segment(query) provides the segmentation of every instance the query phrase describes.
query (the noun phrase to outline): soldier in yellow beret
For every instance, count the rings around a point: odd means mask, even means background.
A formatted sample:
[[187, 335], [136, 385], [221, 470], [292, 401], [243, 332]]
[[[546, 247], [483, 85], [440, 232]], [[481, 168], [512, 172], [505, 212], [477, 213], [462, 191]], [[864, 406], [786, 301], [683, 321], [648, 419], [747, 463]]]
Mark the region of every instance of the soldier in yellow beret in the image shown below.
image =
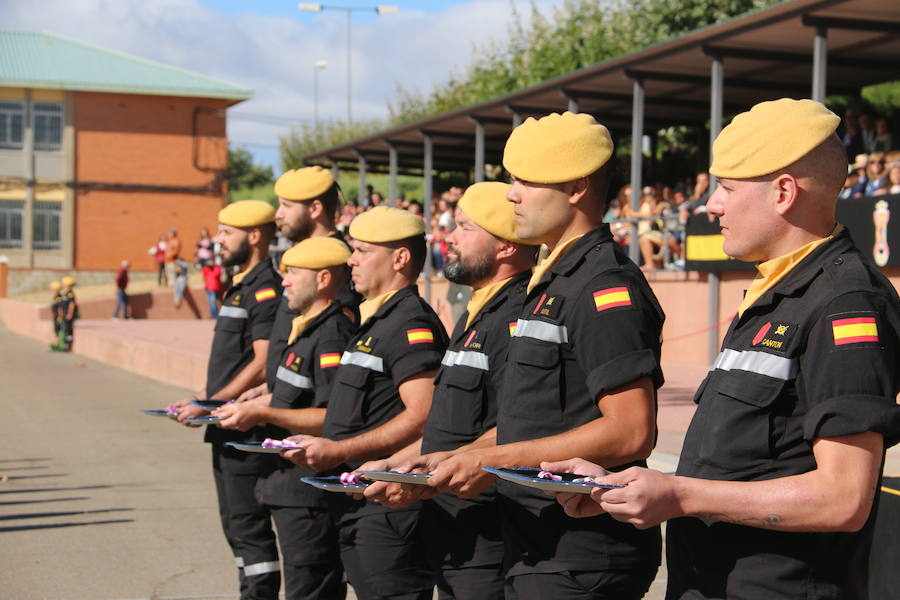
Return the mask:
[[[283, 453], [291, 460], [319, 472], [350, 472], [367, 460], [386, 458], [420, 437], [434, 391], [434, 378], [447, 344], [447, 336], [439, 319], [430, 306], [419, 296], [416, 282], [425, 262], [425, 226], [421, 217], [397, 208], [377, 207], [356, 217], [350, 226], [353, 250], [349, 263], [357, 290], [367, 299], [360, 305], [361, 326], [344, 349], [328, 404], [321, 437], [294, 437], [304, 448]], [[341, 556], [350, 582], [359, 598], [395, 598], [427, 600], [432, 597], [434, 579], [427, 563], [420, 528], [420, 502], [395, 511], [365, 500], [352, 500], [342, 494], [329, 494], [327, 500], [340, 528]]]
[[64, 299], [62, 291], [62, 284], [57, 281], [50, 282], [50, 288], [52, 293], [51, 308], [51, 314], [53, 322], [54, 334], [54, 343], [49, 347], [54, 351], [63, 351], [65, 348], [65, 336], [63, 332]]
[[[282, 254], [281, 265], [285, 272], [283, 283], [290, 309], [301, 315], [294, 319], [286, 347], [279, 358], [275, 373], [275, 383], [270, 393], [252, 401], [228, 404], [212, 413], [224, 419], [219, 423], [222, 428], [244, 431], [264, 425], [266, 437], [280, 440], [297, 433], [316, 435], [322, 431], [328, 397], [333, 386], [342, 353], [356, 328], [335, 300], [347, 277], [345, 266], [351, 254], [345, 243], [330, 237], [312, 237], [301, 242]], [[267, 455], [263, 472], [256, 488], [256, 497], [270, 512], [278, 533], [286, 599], [328, 600], [344, 597], [346, 592], [341, 564], [337, 530], [329, 513], [325, 492], [300, 482], [301, 477], [316, 475], [312, 470], [295, 465], [279, 456]]]
[[[589, 115], [568, 113], [527, 120], [513, 131], [505, 146], [503, 163], [514, 179], [507, 197], [514, 207], [516, 236], [531, 244], [547, 244], [551, 255], [534, 269], [510, 342], [504, 382], [499, 391], [496, 444], [485, 444], [442, 461], [428, 482], [463, 497], [475, 496], [496, 480], [481, 467], [537, 467], [543, 462], [587, 455], [613, 469], [644, 463], [655, 442], [655, 397], [663, 378], [659, 362], [663, 313], [638, 267], [622, 252], [602, 218], [606, 209], [612, 142], [606, 128]], [[581, 522], [565, 515], [561, 506], [541, 491], [500, 481], [501, 523], [509, 554], [508, 580], [519, 600], [550, 598], [641, 598], [654, 578], [660, 559], [660, 528], [639, 531], [602, 515]]]
[[[281, 293], [281, 279], [268, 259], [269, 245], [275, 234], [275, 209], [265, 201], [247, 200], [229, 204], [218, 213], [219, 230], [214, 240], [220, 244], [222, 265], [241, 269], [226, 292], [217, 318], [208, 367], [206, 386], [192, 398], [179, 401], [177, 420], [187, 425], [196, 425], [190, 420], [206, 416], [210, 412], [196, 404], [197, 400], [232, 400], [265, 381], [267, 348]], [[261, 454], [247, 454], [227, 445], [228, 442], [263, 440], [265, 431], [258, 427], [245, 432], [221, 429], [210, 423], [203, 439], [211, 445], [214, 477], [223, 529], [238, 568], [242, 598], [276, 599], [280, 588], [280, 569], [277, 546], [268, 509], [257, 501], [255, 494], [256, 483], [266, 465]]]
[[[885, 449], [900, 440], [900, 408], [895, 402], [900, 380], [900, 301], [895, 290], [853, 243], [846, 229], [835, 222], [835, 203], [848, 167], [844, 147], [834, 132], [841, 120], [822, 104], [809, 100], [782, 99], [759, 104], [734, 118], [714, 142], [711, 171], [719, 182], [706, 207], [720, 221], [727, 255], [757, 263], [758, 271], [722, 344], [722, 351], [697, 393], [698, 408], [687, 433], [676, 476], [636, 468], [597, 479], [627, 486], [617, 490], [596, 490], [591, 498], [560, 497], [570, 514], [583, 515], [602, 511], [642, 529], [667, 520], [668, 598], [867, 598], [868, 559], [874, 523], [873, 498], [879, 487]], [[602, 471], [582, 460], [553, 466], [601, 475]]]
[[[436, 379], [437, 384], [422, 438], [388, 459], [363, 465], [362, 469], [398, 469], [404, 472], [414, 467], [435, 468], [441, 459], [471, 444], [477, 444], [495, 436], [498, 391], [503, 382], [512, 326], [519, 316], [538, 247], [521, 243], [516, 235], [513, 205], [506, 200], [510, 185], [500, 182], [482, 182], [470, 186], [459, 201], [455, 217], [457, 228], [448, 235], [448, 263], [442, 268], [446, 279], [475, 289], [466, 311], [457, 322]], [[492, 488], [474, 498], [466, 499], [443, 493], [423, 502], [422, 521], [429, 554], [441, 597], [491, 600], [504, 597], [504, 550], [496, 492]], [[366, 488], [365, 497], [396, 508], [406, 506], [425, 495], [435, 496], [434, 488], [417, 485], [375, 483]]]
[[61, 350], [66, 352], [71, 351], [74, 339], [74, 321], [80, 317], [79, 310], [74, 290], [76, 283], [75, 279], [70, 276], [66, 276], [61, 279], [61, 293], [62, 299], [60, 307], [60, 313], [62, 321], [62, 339]]

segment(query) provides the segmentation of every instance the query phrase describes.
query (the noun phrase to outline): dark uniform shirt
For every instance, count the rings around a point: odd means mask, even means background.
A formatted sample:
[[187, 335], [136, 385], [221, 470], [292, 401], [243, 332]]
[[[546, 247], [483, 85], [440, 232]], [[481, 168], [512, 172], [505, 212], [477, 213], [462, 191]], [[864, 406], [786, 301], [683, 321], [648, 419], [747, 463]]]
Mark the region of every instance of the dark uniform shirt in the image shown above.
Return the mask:
[[[349, 318], [345, 316], [339, 304], [333, 303], [310, 322], [294, 342], [287, 347], [275, 371], [276, 380], [270, 403], [271, 408], [285, 409], [324, 408], [337, 372], [341, 355], [355, 328]], [[278, 506], [311, 507], [327, 507], [324, 496], [325, 492], [300, 482], [301, 477], [315, 475], [311, 470], [293, 464], [277, 455], [266, 455], [267, 461], [256, 489], [257, 498], [261, 503]], [[270, 424], [266, 429], [266, 436], [280, 440], [293, 433]]]
[[[77, 301], [73, 290], [68, 290], [61, 293], [61, 298], [59, 307], [60, 315], [60, 319], [70, 321], [78, 316], [77, 314], [78, 310]], [[69, 314], [71, 310], [72, 316], [70, 319]]]
[[[640, 271], [613, 241], [606, 223], [584, 235], [553, 265], [528, 295], [511, 341], [505, 383], [501, 390], [498, 406], [498, 445], [561, 434], [601, 417], [596, 399], [628, 383], [648, 376], [658, 388], [663, 380], [660, 365], [660, 337], [664, 314]], [[555, 499], [539, 491], [502, 481], [498, 482], [512, 562], [509, 575], [630, 568], [658, 564], [660, 556], [660, 528], [639, 531], [629, 524], [617, 522], [607, 515], [581, 519], [568, 518]], [[602, 465], [615, 470], [626, 465]]]
[[[280, 300], [273, 327], [267, 354], [266, 382], [269, 392], [273, 391], [275, 386], [275, 374], [281, 358], [287, 345], [293, 319], [299, 315], [288, 306], [287, 294], [285, 289]], [[359, 322], [358, 307], [361, 301], [361, 296], [354, 290], [349, 275], [349, 266], [346, 282], [340, 289], [335, 302], [354, 316], [354, 324]], [[279, 268], [282, 252], [272, 257], [272, 263], [277, 273]], [[342, 235], [337, 231], [328, 236], [346, 243]]]
[[61, 291], [54, 294], [51, 304], [51, 312], [54, 323], [62, 320], [65, 315], [64, 308], [64, 300]]
[[[457, 322], [435, 381], [435, 390], [422, 441], [421, 454], [453, 450], [472, 442], [496, 425], [498, 389], [503, 381], [512, 329], [521, 311], [530, 271], [512, 277], [480, 311], [470, 326], [465, 327], [470, 313], [465, 312]], [[499, 534], [496, 510], [493, 506], [496, 494], [493, 486], [476, 498], [462, 499], [450, 494], [441, 494], [429, 501], [438, 505], [450, 519], [456, 519], [457, 529], [462, 535], [445, 532], [429, 544], [448, 546], [439, 548], [456, 568], [500, 563], [503, 555], [502, 543], [498, 547]], [[464, 534], [477, 530], [478, 536]]]
[[[254, 357], [253, 342], [257, 340], [268, 340], [271, 333], [279, 298], [282, 292], [281, 280], [267, 259], [255, 266], [238, 284], [232, 285], [226, 293], [216, 321], [215, 330], [207, 373], [206, 394], [212, 398], [233, 379]], [[261, 431], [259, 427], [246, 432], [226, 430], [213, 426], [208, 426], [204, 441], [223, 443], [228, 441], [260, 439]]]
[[[343, 354], [329, 401], [322, 437], [339, 440], [356, 436], [385, 424], [405, 410], [398, 389], [404, 381], [424, 372], [437, 371], [447, 345], [447, 336], [439, 319], [432, 309], [419, 295], [415, 286], [409, 286], [398, 291], [364, 323], [350, 341]], [[356, 469], [365, 461], [356, 460], [337, 468], [338, 472]], [[366, 503], [366, 510], [376, 512], [387, 510], [375, 503]]]
[[[718, 358], [696, 394], [697, 410], [687, 433], [677, 474], [713, 480], [760, 481], [805, 473], [817, 468], [811, 445], [817, 439], [874, 431], [883, 434], [886, 447], [897, 443], [900, 433], [900, 408], [894, 402], [898, 391], [900, 304], [894, 287], [854, 247], [846, 230], [814, 251], [732, 322]], [[687, 517], [669, 521], [667, 542], [671, 598], [866, 598], [867, 562], [875, 508], [866, 524], [858, 533], [802, 533], [782, 532]]]

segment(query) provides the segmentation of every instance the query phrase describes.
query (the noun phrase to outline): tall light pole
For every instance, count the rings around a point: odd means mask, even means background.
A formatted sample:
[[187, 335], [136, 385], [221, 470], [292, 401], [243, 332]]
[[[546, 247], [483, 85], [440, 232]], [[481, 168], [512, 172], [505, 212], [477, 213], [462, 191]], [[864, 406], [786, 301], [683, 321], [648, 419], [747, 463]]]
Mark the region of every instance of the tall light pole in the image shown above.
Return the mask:
[[365, 7], [341, 6], [325, 5], [321, 3], [313, 2], [301, 2], [297, 5], [300, 10], [314, 12], [321, 12], [324, 10], [336, 10], [345, 11], [347, 16], [347, 118], [348, 124], [352, 124], [352, 73], [351, 44], [352, 36], [351, 32], [352, 24], [352, 13], [355, 11], [373, 11], [379, 15], [393, 14], [398, 12], [399, 8], [391, 5], [382, 5]]
[[319, 129], [318, 95], [318, 71], [327, 68], [328, 64], [327, 60], [319, 60], [314, 63], [314, 124], [316, 135], [318, 135]]

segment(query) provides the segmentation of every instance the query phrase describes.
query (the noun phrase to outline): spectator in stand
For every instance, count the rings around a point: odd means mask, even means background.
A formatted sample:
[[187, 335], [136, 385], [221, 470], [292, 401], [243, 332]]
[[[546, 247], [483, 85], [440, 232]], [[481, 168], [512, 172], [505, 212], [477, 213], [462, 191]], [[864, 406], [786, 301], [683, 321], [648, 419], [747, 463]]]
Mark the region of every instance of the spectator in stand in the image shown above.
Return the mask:
[[890, 187], [888, 190], [888, 193], [893, 194], [900, 194], [900, 163], [893, 163], [896, 165], [891, 168], [889, 173]]
[[130, 265], [129, 260], [123, 260], [115, 278], [115, 282], [117, 289], [117, 296], [116, 303], [113, 315], [113, 320], [118, 320], [120, 311], [124, 319], [128, 319], [128, 306], [129, 298], [126, 291], [129, 282], [128, 269]]
[[383, 204], [384, 200], [383, 196], [378, 192], [373, 191], [370, 196], [370, 204], [368, 208], [372, 208]]
[[450, 205], [449, 192], [441, 198], [438, 203], [438, 209], [439, 213], [438, 222], [438, 226], [442, 228], [446, 231], [449, 231], [454, 222], [454, 216]]
[[873, 144], [873, 150], [887, 153], [893, 151], [895, 147], [893, 135], [890, 129], [889, 123], [886, 117], [880, 116], [875, 120], [875, 136]]
[[422, 215], [422, 210], [421, 205], [417, 200], [412, 200], [408, 202], [407, 210], [412, 213], [416, 215]]
[[859, 117], [859, 132], [864, 151], [866, 153], [870, 154], [874, 152], [874, 148], [876, 135], [872, 117], [867, 113], [861, 113]]
[[166, 250], [167, 245], [166, 238], [166, 234], [161, 234], [156, 244], [150, 247], [147, 253], [154, 257], [154, 259], [157, 265], [157, 275], [158, 286], [168, 286], [168, 279], [165, 266]]
[[220, 294], [222, 290], [222, 267], [216, 264], [211, 260], [206, 260], [203, 264], [201, 271], [208, 300], [210, 312], [210, 317], [214, 319], [218, 317], [218, 302]]
[[859, 128], [858, 113], [855, 108], [850, 107], [846, 109], [844, 117], [844, 131], [841, 138], [848, 156], [856, 156], [866, 152]]
[[196, 245], [194, 260], [195, 267], [201, 267], [205, 262], [210, 261], [214, 258], [214, 243], [209, 234], [208, 229], [205, 227], [201, 229], [201, 236]]
[[643, 188], [640, 206], [636, 214], [629, 209], [628, 214], [632, 217], [640, 217], [644, 220], [639, 221], [637, 225], [639, 244], [643, 260], [642, 270], [654, 270], [662, 267], [662, 258], [660, 254], [664, 241], [664, 236], [662, 230], [662, 220], [648, 220], [647, 218], [661, 215], [664, 210], [670, 208], [668, 204], [658, 201], [655, 189], [649, 186]]
[[167, 241], [165, 253], [166, 269], [168, 279], [174, 282], [175, 278], [175, 262], [180, 259], [181, 241], [178, 237], [176, 228], [172, 228]]
[[617, 222], [618, 220], [626, 218], [627, 208], [630, 202], [631, 188], [630, 184], [626, 184], [620, 188], [619, 192], [616, 197], [611, 203], [604, 217], [604, 222], [610, 223], [610, 228], [615, 242], [622, 246], [627, 246], [630, 242], [630, 227], [629, 223]]
[[173, 263], [174, 274], [173, 279], [174, 282], [173, 287], [175, 309], [180, 308], [188, 282], [188, 274], [189, 264], [181, 258], [177, 258]]
[[710, 181], [708, 172], [703, 171], [697, 174], [694, 185], [693, 193], [687, 202], [683, 203], [679, 209], [679, 221], [686, 222], [690, 214], [698, 214], [706, 212], [705, 206], [710, 194]]
[[862, 197], [865, 193], [866, 185], [868, 181], [867, 169], [869, 158], [867, 154], [859, 154], [855, 156], [854, 162], [850, 168], [856, 176], [852, 189], [851, 197], [858, 198]]
[[885, 167], [885, 154], [881, 152], [876, 152], [869, 155], [867, 170], [867, 181], [864, 194], [866, 197], [875, 195], [877, 192], [888, 184], [887, 173]]

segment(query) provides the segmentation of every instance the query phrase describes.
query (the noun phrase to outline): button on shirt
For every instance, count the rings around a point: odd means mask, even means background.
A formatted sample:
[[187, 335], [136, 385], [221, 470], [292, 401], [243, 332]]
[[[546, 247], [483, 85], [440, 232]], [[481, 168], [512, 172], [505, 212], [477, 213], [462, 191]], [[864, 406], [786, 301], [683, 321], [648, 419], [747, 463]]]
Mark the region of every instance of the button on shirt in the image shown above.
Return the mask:
[[[664, 315], [641, 272], [615, 244], [606, 223], [582, 236], [547, 270], [528, 295], [511, 339], [505, 384], [501, 390], [498, 405], [498, 445], [561, 434], [602, 417], [597, 404], [598, 398], [626, 384], [648, 376], [658, 389], [663, 380], [660, 365], [660, 337]], [[659, 563], [660, 536], [658, 527], [641, 532], [628, 524], [617, 522], [607, 515], [583, 519], [568, 518], [554, 499], [542, 492], [500, 481], [501, 501], [513, 561], [509, 575], [598, 570]], [[603, 465], [613, 469], [623, 466]]]
[[[270, 406], [277, 409], [325, 408], [337, 371], [342, 353], [355, 328], [338, 303], [332, 303], [306, 326], [294, 342], [286, 348], [276, 369], [274, 386]], [[301, 477], [315, 475], [312, 470], [295, 465], [277, 455], [267, 455], [262, 477], [257, 483], [256, 494], [261, 503], [279, 506], [327, 507], [324, 497], [325, 492], [300, 482]], [[266, 428], [265, 436], [280, 439], [295, 433], [269, 424]]]
[[[886, 448], [900, 440], [900, 409], [894, 401], [898, 392], [900, 305], [895, 289], [854, 246], [846, 230], [811, 253], [732, 322], [716, 362], [696, 394], [697, 410], [687, 433], [677, 474], [715, 480], [758, 481], [806, 473], [817, 468], [812, 448], [814, 440], [872, 431], [883, 434]], [[873, 515], [861, 531], [854, 533], [789, 533], [686, 517], [670, 521], [668, 532], [670, 587], [678, 592], [672, 597], [737, 598], [861, 598], [865, 596], [868, 550], [872, 535]]]
[[[208, 367], [206, 391], [211, 398], [228, 384], [254, 357], [253, 342], [257, 340], [269, 340], [279, 299], [282, 293], [281, 280], [267, 259], [254, 266], [239, 283], [234, 285], [227, 291], [217, 318]], [[244, 432], [226, 430], [213, 426], [209, 426], [204, 437], [205, 441], [223, 443], [227, 441], [258, 439], [260, 435], [259, 428]]]

